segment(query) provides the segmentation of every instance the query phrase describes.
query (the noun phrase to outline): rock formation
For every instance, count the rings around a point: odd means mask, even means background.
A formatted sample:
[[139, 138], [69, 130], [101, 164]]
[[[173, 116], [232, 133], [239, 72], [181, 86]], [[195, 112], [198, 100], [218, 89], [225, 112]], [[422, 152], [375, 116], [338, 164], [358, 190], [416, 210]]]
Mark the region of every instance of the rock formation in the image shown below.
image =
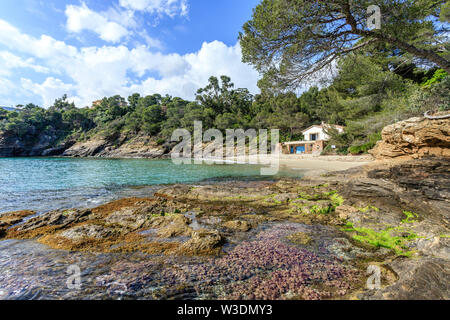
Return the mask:
[[382, 141], [378, 142], [374, 149], [368, 151], [377, 159], [381, 159], [402, 157], [407, 158], [421, 158], [429, 156], [450, 157], [450, 119], [440, 119], [434, 120], [423, 117], [415, 117], [385, 127], [382, 132]]
[[160, 145], [157, 144], [154, 137], [140, 135], [129, 137], [125, 135], [113, 136], [106, 138], [97, 136], [85, 141], [68, 140], [64, 142], [58, 142], [57, 136], [51, 136], [43, 134], [39, 137], [37, 141], [25, 141], [13, 136], [0, 132], [0, 157], [5, 157], [48, 156], [88, 157], [117, 158], [165, 158], [175, 144], [167, 143]]

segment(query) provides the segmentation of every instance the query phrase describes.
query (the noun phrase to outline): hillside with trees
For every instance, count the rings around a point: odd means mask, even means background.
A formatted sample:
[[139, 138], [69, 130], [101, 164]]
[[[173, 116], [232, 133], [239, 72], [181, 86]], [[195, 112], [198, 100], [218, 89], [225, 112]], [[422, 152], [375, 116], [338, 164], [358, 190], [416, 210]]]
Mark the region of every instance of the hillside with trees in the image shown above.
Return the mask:
[[[309, 1], [264, 0], [254, 10], [252, 19], [244, 25], [240, 38], [244, 61], [253, 65], [263, 76], [259, 83], [261, 93], [253, 96], [246, 88], [236, 88], [229, 77], [211, 77], [207, 86], [198, 90], [195, 101], [157, 94], [145, 96], [135, 93], [127, 98], [119, 96], [106, 97], [91, 107], [78, 108], [64, 96], [47, 109], [31, 104], [17, 106], [20, 111], [7, 111], [0, 108], [0, 145], [20, 146], [21, 151], [15, 154], [11, 146], [9, 155], [28, 155], [27, 150], [37, 145], [56, 150], [55, 154], [75, 142], [102, 139], [121, 144], [137, 136], [149, 137], [157, 145], [168, 143], [174, 129], [185, 128], [192, 131], [194, 120], [203, 121], [203, 129], [216, 128], [223, 130], [230, 128], [280, 129], [282, 142], [302, 138], [301, 130], [313, 124], [324, 122], [346, 126], [346, 133], [329, 132], [339, 153], [364, 153], [381, 138], [380, 131], [387, 125], [429, 111], [433, 112], [450, 110], [450, 88], [448, 43], [448, 4], [444, 1], [360, 1], [356, 4], [341, 0], [323, 2]], [[369, 30], [365, 23], [369, 4], [378, 4], [383, 14], [381, 30]], [[298, 95], [298, 86], [308, 87], [305, 91]]]

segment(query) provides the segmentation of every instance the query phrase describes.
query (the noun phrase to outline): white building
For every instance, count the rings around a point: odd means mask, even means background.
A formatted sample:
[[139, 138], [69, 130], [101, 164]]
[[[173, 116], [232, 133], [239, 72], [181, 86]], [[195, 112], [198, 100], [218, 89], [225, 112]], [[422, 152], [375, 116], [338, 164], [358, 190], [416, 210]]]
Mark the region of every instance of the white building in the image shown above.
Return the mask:
[[331, 125], [322, 123], [321, 125], [314, 125], [302, 131], [305, 141], [327, 141], [329, 140], [329, 136], [325, 133], [326, 128], [334, 127], [339, 133], [343, 133], [344, 131], [344, 127], [336, 125]]
[[302, 131], [304, 137], [304, 141], [299, 141], [287, 142], [282, 144], [282, 152], [285, 154], [320, 154], [326, 146], [326, 142], [331, 138], [325, 133], [326, 129], [331, 127], [335, 128], [338, 132], [343, 133], [344, 131], [344, 127], [337, 125], [331, 125], [323, 123], [320, 125], [314, 125]]

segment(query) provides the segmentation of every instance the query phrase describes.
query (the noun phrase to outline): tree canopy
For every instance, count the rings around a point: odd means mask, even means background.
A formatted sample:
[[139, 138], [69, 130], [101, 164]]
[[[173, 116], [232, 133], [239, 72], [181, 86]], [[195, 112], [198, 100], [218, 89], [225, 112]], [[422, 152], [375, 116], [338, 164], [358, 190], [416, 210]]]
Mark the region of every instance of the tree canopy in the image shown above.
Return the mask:
[[[313, 76], [317, 77], [317, 73], [327, 67], [332, 67], [338, 59], [352, 52], [371, 49], [375, 46], [382, 47], [397, 56], [402, 55], [417, 64], [435, 65], [450, 73], [450, 64], [448, 50], [448, 35], [449, 29], [448, 20], [448, 3], [444, 0], [362, 0], [358, 1], [341, 0], [318, 1], [314, 0], [264, 0], [254, 9], [252, 19], [245, 24], [239, 36], [243, 52], [243, 61], [252, 64], [265, 76], [259, 85], [264, 87], [295, 88]], [[368, 8], [372, 5], [377, 5], [381, 10], [381, 28], [370, 30], [367, 22], [373, 14]]]

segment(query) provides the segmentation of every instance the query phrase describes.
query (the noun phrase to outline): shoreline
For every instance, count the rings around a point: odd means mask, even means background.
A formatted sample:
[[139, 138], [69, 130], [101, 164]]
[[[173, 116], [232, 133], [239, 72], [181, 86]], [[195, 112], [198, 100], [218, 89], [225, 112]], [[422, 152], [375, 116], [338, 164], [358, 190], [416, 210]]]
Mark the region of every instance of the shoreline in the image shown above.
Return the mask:
[[[202, 165], [227, 164], [259, 165], [266, 166], [279, 164], [279, 169], [298, 170], [303, 172], [305, 176], [316, 176], [327, 173], [339, 171], [343, 171], [371, 164], [378, 163], [370, 155], [352, 156], [343, 156], [331, 155], [327, 156], [295, 155], [286, 155], [282, 154], [278, 158], [270, 155], [265, 157], [257, 156], [235, 157], [233, 159], [219, 160], [214, 163], [207, 163], [217, 159], [203, 158], [197, 160], [202, 160]], [[103, 156], [99, 157], [91, 156], [82, 157], [72, 156], [18, 156], [16, 157], [0, 157], [0, 159], [64, 159], [97, 160], [144, 160], [157, 161], [161, 160], [170, 161], [171, 157], [158, 157], [154, 158], [138, 157], [107, 157]], [[197, 159], [190, 158], [192, 162]]]
[[[96, 280], [86, 290], [77, 292], [72, 298], [122, 298], [124, 293], [115, 290], [117, 284], [133, 289], [126, 294], [135, 298], [168, 299], [305, 299], [390, 299], [444, 298], [449, 291], [443, 269], [448, 262], [449, 230], [445, 223], [448, 213], [445, 185], [448, 159], [425, 159], [394, 163], [394, 169], [382, 162], [375, 162], [370, 166], [301, 179], [282, 178], [275, 181], [257, 181], [202, 184], [177, 184], [161, 187], [153, 194], [114, 200], [89, 209], [78, 207], [68, 210], [55, 210], [33, 218], [34, 211], [10, 212], [1, 217], [4, 228], [0, 233], [1, 240], [13, 241], [10, 248], [7, 242], [0, 241], [10, 262], [27, 265], [19, 270], [1, 269], [9, 274], [9, 285], [3, 298], [13, 299], [23, 273], [31, 274], [36, 266], [46, 270], [51, 267], [48, 257], [54, 255], [58, 260], [70, 253], [79, 256], [78, 262], [84, 270], [94, 263], [103, 266], [98, 270], [91, 270], [88, 276]], [[67, 298], [53, 278], [38, 274], [43, 284], [36, 287], [45, 297]], [[380, 266], [383, 288], [373, 291], [365, 289], [367, 268], [372, 265]], [[268, 280], [278, 289], [265, 292]], [[442, 186], [440, 194], [430, 193], [435, 185]], [[294, 281], [294, 296], [285, 284]], [[408, 282], [418, 290], [408, 291], [403, 288]], [[66, 277], [65, 268], [56, 270], [59, 277]], [[154, 286], [154, 293], [138, 289]], [[310, 280], [303, 280], [305, 269]], [[423, 176], [431, 170], [435, 171], [434, 175]], [[317, 287], [314, 279], [321, 282], [322, 286]], [[35, 249], [43, 253], [35, 257]]]
[[[10, 274], [7, 298], [15, 298], [16, 282], [24, 272], [30, 273], [37, 266], [51, 268], [46, 257], [53, 255], [60, 259], [70, 252], [78, 256], [80, 265], [85, 269], [93, 262], [102, 264], [102, 269], [90, 271], [89, 277], [96, 279], [89, 290], [77, 292], [75, 298], [122, 298], [122, 293], [115, 291], [115, 283], [136, 289], [127, 293], [136, 298], [171, 299], [195, 299], [199, 298], [220, 299], [286, 299], [408, 299], [428, 297], [443, 298], [449, 290], [442, 269], [448, 262], [448, 229], [443, 222], [446, 217], [445, 204], [411, 188], [403, 190], [404, 177], [417, 177], [413, 182], [419, 185], [423, 182], [422, 174], [432, 168], [440, 168], [436, 176], [424, 179], [441, 184], [441, 180], [437, 180], [448, 167], [448, 162], [443, 160], [424, 160], [400, 163], [392, 176], [385, 180], [391, 170], [383, 163], [344, 172], [335, 172], [325, 176], [295, 180], [289, 179], [241, 183], [185, 184], [162, 186], [155, 194], [140, 198], [126, 198], [112, 201], [90, 209], [57, 210], [33, 217], [33, 211], [13, 212], [3, 217], [4, 228], [2, 240], [15, 241], [10, 249], [5, 242], [0, 242], [13, 263], [29, 263], [23, 270], [1, 270]], [[365, 271], [374, 263], [381, 268], [383, 288], [376, 291], [365, 290]], [[41, 290], [49, 297], [65, 297], [58, 286], [47, 286], [54, 279], [43, 276]], [[324, 285], [318, 288], [313, 281], [307, 280], [295, 283], [295, 296], [283, 284], [302, 278], [306, 269], [309, 279], [316, 279]], [[268, 279], [280, 289], [265, 292], [266, 282], [254, 282], [248, 279]], [[419, 289], [412, 292], [402, 289], [406, 283], [412, 283]], [[140, 288], [155, 287], [156, 291], [150, 294]], [[102, 253], [100, 261], [88, 253]], [[57, 271], [60, 277], [65, 277], [65, 269]], [[43, 253], [34, 258], [33, 251], [38, 250]], [[382, 246], [375, 245], [373, 240], [382, 241]], [[176, 261], [176, 268], [166, 266]], [[325, 248], [326, 256], [318, 248]], [[131, 261], [130, 254], [138, 258]], [[98, 290], [98, 282], [104, 290]], [[34, 242], [19, 242], [29, 239]]]

